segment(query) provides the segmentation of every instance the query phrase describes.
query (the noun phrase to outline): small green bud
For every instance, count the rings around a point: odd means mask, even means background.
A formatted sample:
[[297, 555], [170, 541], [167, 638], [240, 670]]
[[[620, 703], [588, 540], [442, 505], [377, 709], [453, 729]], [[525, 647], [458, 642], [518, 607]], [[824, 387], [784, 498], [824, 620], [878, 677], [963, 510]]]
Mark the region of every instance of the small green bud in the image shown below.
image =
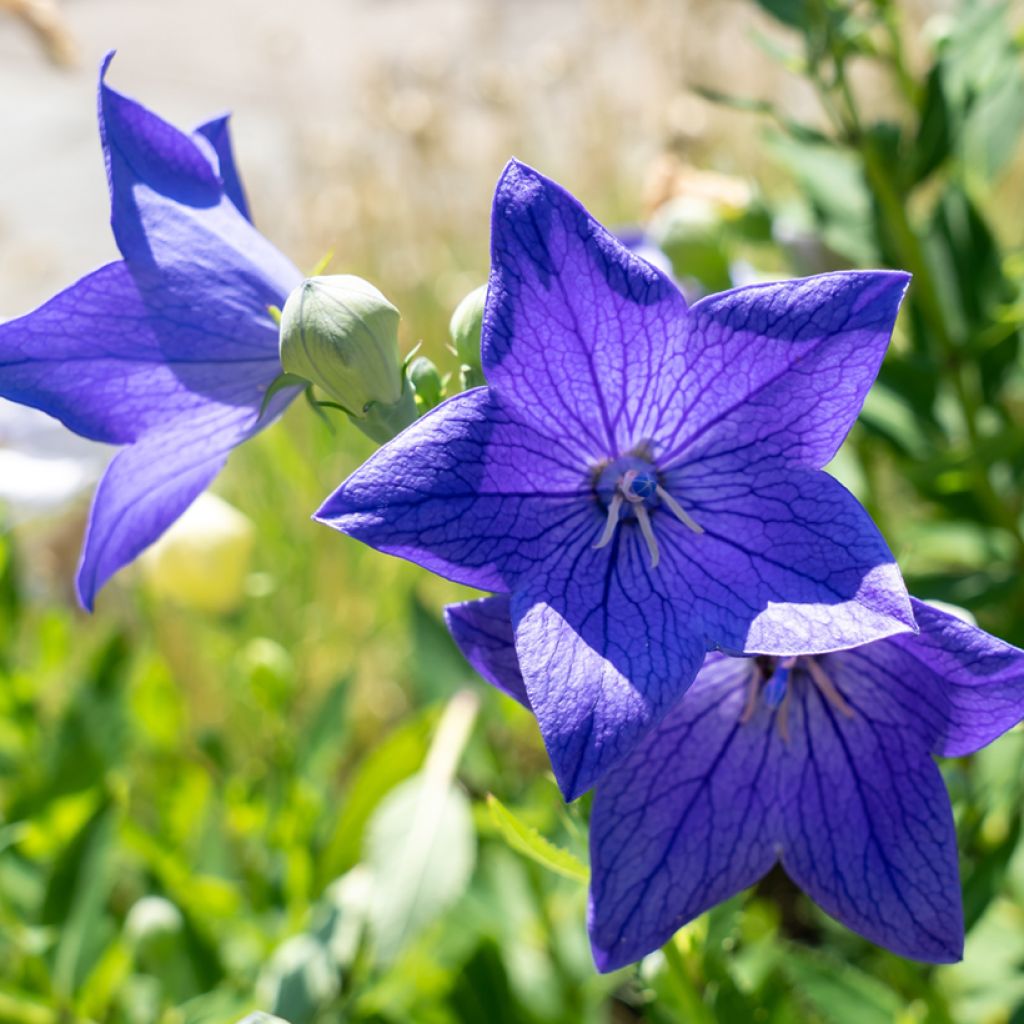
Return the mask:
[[487, 291], [487, 285], [482, 285], [464, 297], [454, 311], [450, 323], [450, 334], [458, 357], [463, 364], [472, 368], [479, 369], [481, 364], [481, 336], [482, 322]]
[[388, 407], [398, 403], [404, 390], [398, 344], [399, 311], [371, 284], [351, 274], [308, 278], [291, 293], [282, 312], [280, 335], [280, 357], [284, 371], [301, 377], [316, 385], [356, 419], [365, 417], [374, 403]]
[[444, 385], [440, 374], [435, 364], [425, 356], [418, 356], [408, 366], [407, 373], [414, 390], [417, 406], [421, 412], [428, 411], [440, 403], [443, 397]]

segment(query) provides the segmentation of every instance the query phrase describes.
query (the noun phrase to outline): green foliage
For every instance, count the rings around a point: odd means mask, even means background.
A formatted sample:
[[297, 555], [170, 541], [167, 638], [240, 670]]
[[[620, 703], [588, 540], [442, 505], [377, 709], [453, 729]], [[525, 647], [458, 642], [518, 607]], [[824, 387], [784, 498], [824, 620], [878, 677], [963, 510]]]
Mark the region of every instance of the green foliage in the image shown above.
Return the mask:
[[549, 870], [566, 877], [586, 882], [590, 873], [582, 862], [568, 851], [554, 844], [544, 837], [534, 828], [524, 823], [498, 800], [493, 794], [489, 794], [487, 802], [492, 819], [503, 837], [509, 845]]
[[[222, 490], [255, 521], [259, 542], [243, 608], [221, 619], [156, 602], [129, 576], [103, 596], [97, 616], [86, 619], [41, 583], [46, 541], [31, 529], [0, 532], [0, 1021], [29, 1024], [227, 1024], [260, 1010], [296, 1024], [709, 1022], [963, 1024], [1024, 1019], [1024, 733], [1013, 732], [972, 759], [945, 763], [962, 852], [967, 948], [963, 963], [935, 969], [890, 956], [830, 921], [778, 873], [687, 926], [663, 952], [607, 978], [594, 974], [585, 934], [587, 800], [563, 806], [530, 715], [475, 680], [447, 637], [438, 610], [461, 590], [308, 523], [326, 491], [372, 451], [371, 443], [329, 412], [335, 435], [300, 405], [232, 459]], [[987, 630], [1024, 642], [1024, 263], [1018, 142], [1024, 116], [1021, 41], [1004, 4], [965, 2], [910, 47], [910, 8], [887, 0], [759, 0], [792, 70], [818, 94], [821, 114], [802, 123], [770, 100], [701, 91], [765, 127], [760, 195], [739, 212], [677, 207], [660, 221], [668, 251], [695, 287], [718, 287], [740, 260], [778, 276], [856, 265], [904, 267], [915, 276], [882, 377], [832, 470], [866, 502], [894, 548], [915, 594], [968, 606]], [[457, 384], [478, 382], [479, 294], [451, 354], [436, 337], [412, 375], [424, 409]], [[442, 327], [449, 311], [401, 296], [407, 323]], [[889, 84], [885, 104], [868, 102], [856, 87], [864, 80]], [[484, 249], [484, 224], [467, 249]]]
[[[910, 270], [914, 276], [893, 347], [843, 458], [848, 466], [856, 462], [859, 489], [907, 569], [912, 592], [969, 606], [985, 627], [1019, 644], [1024, 634], [1024, 494], [1020, 485], [1024, 462], [1021, 404], [1021, 278], [1012, 255], [1021, 245], [1020, 219], [1007, 214], [1020, 202], [1007, 177], [1024, 125], [1024, 66], [1021, 37], [1012, 31], [1010, 9], [1002, 2], [963, 3], [929, 25], [927, 60], [918, 77], [908, 68], [903, 5], [883, 0], [866, 3], [810, 0], [796, 4], [760, 3], [776, 20], [798, 31], [803, 54], [790, 62], [819, 94], [821, 120], [796, 124], [764, 101], [741, 99], [746, 108], [770, 117], [764, 142], [798, 192], [776, 208], [785, 246], [782, 264], [801, 273], [844, 266], [889, 266]], [[858, 96], [853, 75], [868, 65], [891, 87], [883, 118]], [[942, 534], [944, 544], [921, 543]]]

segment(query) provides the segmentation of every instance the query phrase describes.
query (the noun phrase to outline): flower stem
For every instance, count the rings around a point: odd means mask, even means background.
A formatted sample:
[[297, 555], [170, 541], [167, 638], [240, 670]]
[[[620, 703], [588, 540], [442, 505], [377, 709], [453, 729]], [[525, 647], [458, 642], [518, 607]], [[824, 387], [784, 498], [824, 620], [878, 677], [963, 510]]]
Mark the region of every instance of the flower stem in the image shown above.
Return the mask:
[[714, 1019], [710, 1011], [703, 1001], [690, 975], [681, 951], [673, 936], [663, 945], [662, 950], [672, 982], [672, 988], [682, 1012], [679, 1019], [694, 1024], [714, 1024]]
[[403, 383], [403, 390], [398, 402], [388, 407], [374, 402], [361, 418], [350, 414], [350, 421], [366, 435], [379, 444], [389, 441], [418, 418], [413, 388], [406, 377]]

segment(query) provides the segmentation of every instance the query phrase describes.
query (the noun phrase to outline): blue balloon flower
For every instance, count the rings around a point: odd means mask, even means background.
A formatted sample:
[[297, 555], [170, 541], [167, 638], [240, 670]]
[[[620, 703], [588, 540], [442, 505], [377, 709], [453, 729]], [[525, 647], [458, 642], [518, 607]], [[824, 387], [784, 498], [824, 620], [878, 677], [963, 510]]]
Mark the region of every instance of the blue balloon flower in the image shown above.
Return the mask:
[[[589, 926], [595, 962], [601, 971], [611, 971], [651, 953], [695, 916], [757, 882], [776, 863], [828, 913], [872, 941], [908, 958], [947, 963], [962, 957], [963, 925], [954, 823], [948, 798], [932, 755], [961, 756], [978, 750], [1024, 718], [1024, 653], [930, 605], [912, 601], [920, 633], [897, 635], [849, 650], [790, 659], [708, 656], [690, 691], [624, 760], [607, 772], [596, 787], [590, 825], [592, 875]], [[516, 659], [509, 597], [497, 596], [450, 607], [446, 615], [453, 637], [478, 673], [529, 708], [529, 696]]]
[[280, 304], [302, 276], [252, 225], [232, 155], [226, 118], [214, 119], [191, 133], [182, 132], [103, 82], [111, 55], [103, 62], [99, 90], [99, 119], [111, 197], [111, 224], [123, 259], [96, 270], [30, 314], [0, 325], [0, 396], [46, 411], [82, 437], [125, 446], [113, 459], [95, 494], [78, 576], [79, 596], [88, 609], [107, 579], [155, 540], [214, 479], [232, 449], [275, 418], [297, 391], [280, 391], [263, 407], [268, 387], [280, 374], [277, 330], [267, 307]]
[[316, 518], [367, 543], [467, 585], [510, 595], [516, 645], [527, 688], [561, 787], [570, 799], [585, 791], [677, 703], [710, 649], [786, 656], [835, 650], [914, 628], [908, 597], [891, 552], [859, 503], [820, 468], [832, 457], [853, 422], [882, 360], [908, 277], [900, 272], [853, 272], [744, 288], [703, 299], [690, 307], [668, 277], [624, 247], [558, 185], [514, 161], [498, 183], [492, 219], [492, 267], [483, 327], [482, 366], [488, 385], [451, 398], [384, 447], [327, 499]]

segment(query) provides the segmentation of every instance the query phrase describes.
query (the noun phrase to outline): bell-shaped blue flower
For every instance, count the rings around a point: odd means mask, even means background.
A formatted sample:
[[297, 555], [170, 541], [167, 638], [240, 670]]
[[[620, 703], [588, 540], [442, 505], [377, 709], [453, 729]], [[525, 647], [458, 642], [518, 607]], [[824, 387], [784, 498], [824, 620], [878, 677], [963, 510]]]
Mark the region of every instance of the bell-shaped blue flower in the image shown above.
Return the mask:
[[[901, 634], [849, 650], [794, 658], [708, 656], [690, 691], [624, 760], [607, 772], [596, 786], [590, 824], [591, 878], [590, 935], [597, 967], [608, 972], [650, 954], [695, 916], [757, 882], [776, 863], [829, 914], [872, 941], [906, 957], [933, 962], [953, 962], [962, 956], [963, 926], [954, 823], [949, 800], [933, 757], [969, 755], [1024, 718], [1024, 653], [930, 604], [912, 601], [920, 634]], [[529, 708], [529, 695], [516, 659], [509, 599], [503, 595], [453, 606], [446, 611], [450, 631], [466, 657], [485, 678]]]
[[0, 396], [47, 411], [80, 436], [125, 447], [113, 459], [95, 494], [78, 576], [79, 599], [90, 609], [101, 586], [159, 536], [214, 479], [231, 450], [275, 418], [297, 391], [280, 391], [263, 407], [268, 388], [280, 374], [277, 329], [267, 307], [281, 304], [302, 276], [252, 225], [231, 151], [226, 118], [212, 120], [191, 133], [183, 132], [104, 83], [110, 56], [103, 63], [99, 91], [99, 120], [111, 197], [111, 224], [122, 259], [96, 270], [29, 315], [0, 324]]
[[843, 487], [822, 471], [851, 427], [883, 357], [908, 277], [898, 272], [854, 272], [738, 289], [688, 305], [672, 280], [622, 245], [559, 186], [515, 161], [499, 181], [493, 207], [491, 272], [482, 332], [482, 368], [488, 384], [448, 400], [375, 454], [322, 507], [317, 518], [383, 551], [407, 558], [458, 582], [510, 596], [516, 644], [528, 691], [563, 792], [575, 798], [630, 749], [681, 697], [710, 649], [784, 656], [835, 650], [914, 628], [908, 597], [893, 556], [863, 509]]

